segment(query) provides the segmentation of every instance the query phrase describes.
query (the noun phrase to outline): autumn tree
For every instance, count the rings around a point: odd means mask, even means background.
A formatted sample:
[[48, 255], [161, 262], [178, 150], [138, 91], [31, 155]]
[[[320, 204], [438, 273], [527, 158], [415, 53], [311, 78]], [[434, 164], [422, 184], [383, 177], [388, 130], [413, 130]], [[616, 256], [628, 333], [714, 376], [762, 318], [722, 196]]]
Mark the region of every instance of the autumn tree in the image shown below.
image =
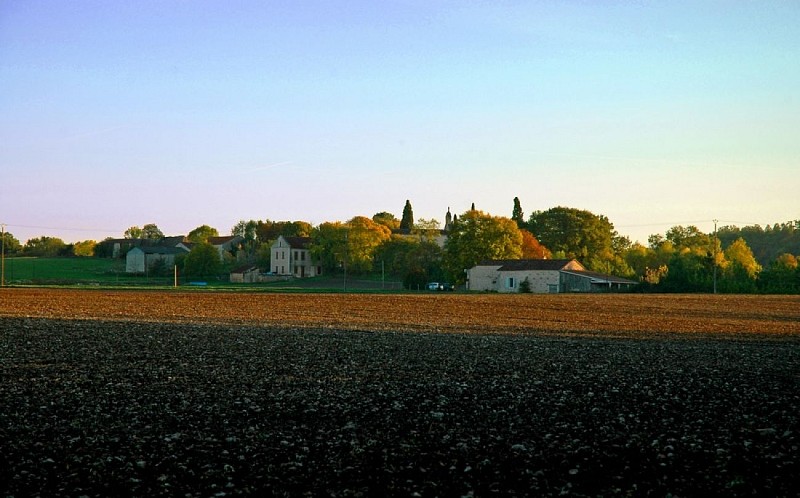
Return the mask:
[[190, 242], [197, 243], [202, 243], [207, 242], [209, 238], [214, 237], [218, 237], [219, 235], [218, 230], [214, 228], [207, 225], [201, 225], [189, 232], [187, 237]]
[[257, 235], [258, 221], [250, 219], [249, 221], [241, 220], [231, 228], [231, 235], [242, 237], [245, 242], [251, 242], [257, 240]]
[[403, 211], [402, 218], [400, 222], [399, 228], [405, 230], [411, 230], [414, 226], [414, 219], [413, 210], [410, 201], [407, 199]]
[[441, 228], [440, 222], [434, 218], [428, 219], [423, 218], [419, 218], [415, 224], [414, 227], [415, 230], [421, 232], [434, 231], [438, 232]]
[[521, 249], [522, 253], [520, 258], [525, 259], [546, 259], [552, 257], [552, 253], [545, 246], [541, 245], [534, 235], [526, 229], [520, 229], [520, 233], [522, 238]]
[[419, 240], [412, 238], [399, 235], [392, 235], [389, 239], [385, 240], [375, 251], [375, 260], [381, 262], [385, 271], [391, 275], [403, 275], [407, 269], [407, 259], [408, 255], [419, 244]]
[[722, 277], [721, 290], [728, 292], [752, 292], [756, 290], [756, 281], [762, 269], [761, 265], [757, 262], [751, 250], [743, 238], [739, 238], [726, 248], [724, 252], [726, 263]]
[[289, 237], [307, 237], [312, 235], [313, 227], [310, 223], [303, 221], [278, 221], [264, 220], [257, 223], [256, 231], [258, 240], [262, 243], [270, 243], [280, 236]]
[[377, 263], [381, 263], [387, 273], [398, 276], [403, 279], [404, 285], [408, 288], [416, 288], [418, 284], [421, 285], [428, 281], [442, 279], [442, 249], [434, 242], [422, 239], [394, 235], [389, 239], [383, 242], [375, 252], [374, 259]]
[[373, 267], [373, 258], [377, 248], [391, 236], [391, 231], [388, 227], [376, 223], [369, 218], [361, 216], [356, 216], [347, 223], [347, 244], [346, 261], [348, 265], [348, 270], [358, 273], [371, 271]]
[[221, 260], [220, 255], [216, 247], [207, 242], [202, 242], [195, 245], [185, 257], [184, 262], [184, 271], [187, 276], [194, 278], [206, 278], [219, 275], [221, 267]]
[[597, 271], [603, 271], [607, 268], [592, 268], [591, 263], [608, 259], [608, 255], [613, 252], [612, 241], [616, 233], [612, 224], [605, 216], [596, 215], [588, 211], [564, 207], [557, 207], [544, 211], [537, 211], [532, 213], [529, 219], [528, 228], [531, 232], [536, 234], [539, 241], [554, 253], [562, 254], [565, 258], [577, 258], [587, 266]]
[[[259, 258], [258, 254], [259, 244], [257, 237], [258, 222], [255, 220], [244, 221], [246, 220], [241, 220], [231, 228], [231, 235], [235, 236], [239, 236], [243, 239], [241, 246], [245, 259], [251, 262], [255, 261]], [[263, 268], [269, 268], [270, 261], [268, 257], [265, 265], [262, 265]], [[261, 265], [261, 261], [257, 261], [257, 264]]]
[[762, 226], [758, 225], [752, 225], [743, 227], [729, 226], [720, 227], [717, 233], [722, 245], [727, 247], [739, 238], [743, 238], [752, 251], [756, 259], [763, 267], [768, 268], [781, 254], [800, 254], [800, 220]]
[[87, 241], [76, 242], [73, 246], [72, 251], [75, 256], [84, 257], [91, 257], [95, 255], [95, 249], [97, 245], [97, 242], [93, 240], [85, 240]]
[[35, 238], [29, 239], [25, 244], [23, 248], [23, 254], [27, 256], [46, 257], [52, 257], [64, 255], [67, 250], [67, 246], [62, 239], [55, 237], [42, 236]]
[[144, 239], [159, 240], [165, 237], [163, 233], [156, 225], [152, 223], [142, 226], [144, 227], [133, 226], [126, 230], [124, 234], [124, 238], [129, 239]]
[[713, 287], [713, 260], [711, 256], [700, 254], [685, 248], [681, 251], [675, 252], [667, 265], [668, 271], [659, 284], [659, 289], [669, 292], [710, 292]]
[[671, 260], [677, 249], [671, 241], [665, 239], [663, 236], [657, 234], [655, 235], [651, 235], [648, 239], [648, 246], [652, 251], [652, 257], [648, 266], [651, 268], [666, 266], [670, 260]]
[[284, 237], [309, 237], [313, 230], [313, 226], [309, 222], [297, 220], [295, 221], [289, 221], [283, 222], [281, 233]]
[[2, 243], [4, 254], [7, 256], [16, 254], [22, 250], [22, 246], [19, 240], [14, 237], [10, 232], [4, 232], [2, 235], [2, 240], [0, 243]]
[[423, 218], [419, 218], [414, 226], [412, 233], [419, 236], [421, 240], [432, 242], [436, 240], [436, 238], [440, 236], [441, 232], [441, 226], [439, 221], [433, 218], [427, 219]]
[[165, 236], [163, 232], [158, 228], [156, 224], [147, 224], [142, 227], [142, 237], [146, 239], [157, 240], [163, 239]]
[[684, 227], [685, 226], [674, 226], [668, 230], [665, 235], [666, 240], [671, 242], [677, 250], [689, 249], [691, 251], [698, 254], [704, 254], [713, 251], [714, 244], [711, 236], [700, 231], [697, 227], [692, 225]]
[[431, 241], [421, 240], [416, 242], [411, 251], [406, 255], [405, 268], [402, 274], [402, 279], [404, 288], [412, 290], [424, 289], [427, 282], [444, 280], [444, 272], [442, 267], [443, 251], [439, 245]]
[[395, 230], [400, 228], [400, 221], [393, 214], [386, 212], [380, 212], [373, 215], [372, 220], [376, 223], [385, 226], [391, 230]]
[[143, 238], [142, 233], [143, 233], [142, 229], [138, 226], [132, 226], [124, 232], [124, 238], [129, 239], [139, 239]]
[[766, 269], [759, 274], [759, 284], [760, 288], [763, 292], [774, 293], [796, 293], [800, 292], [800, 262], [797, 257], [790, 253], [783, 253], [776, 258]]
[[501, 217], [495, 217], [477, 210], [470, 210], [459, 217], [450, 230], [444, 249], [444, 268], [455, 281], [460, 283], [464, 281], [464, 270], [472, 267], [484, 260], [499, 259], [519, 259], [522, 254], [522, 236], [515, 222], [509, 218]]
[[344, 266], [347, 253], [347, 227], [343, 222], [325, 222], [315, 227], [311, 237], [312, 241], [310, 248], [312, 258], [319, 262], [326, 272], [332, 272]]

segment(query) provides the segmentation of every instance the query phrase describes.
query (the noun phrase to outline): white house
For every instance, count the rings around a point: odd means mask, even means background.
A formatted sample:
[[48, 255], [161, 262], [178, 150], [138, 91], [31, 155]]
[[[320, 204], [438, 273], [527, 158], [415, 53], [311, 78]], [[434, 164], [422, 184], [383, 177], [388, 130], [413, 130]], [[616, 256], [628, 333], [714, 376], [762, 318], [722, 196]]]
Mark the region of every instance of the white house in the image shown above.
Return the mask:
[[179, 254], [183, 254], [187, 252], [185, 249], [177, 247], [133, 247], [126, 253], [126, 273], [146, 273], [154, 264], [162, 262], [166, 268], [170, 268], [174, 266], [175, 262], [175, 257]]
[[530, 291], [536, 293], [593, 292], [628, 289], [637, 283], [633, 281], [609, 275], [589, 271], [575, 259], [522, 259], [520, 260], [494, 260], [481, 263], [467, 270], [467, 290], [492, 291], [504, 293], [520, 292], [520, 284], [527, 280]]
[[310, 250], [311, 241], [311, 237], [289, 237], [279, 236], [271, 246], [271, 272], [277, 275], [291, 275], [301, 278], [317, 276], [322, 274], [322, 268], [317, 261], [313, 260]]

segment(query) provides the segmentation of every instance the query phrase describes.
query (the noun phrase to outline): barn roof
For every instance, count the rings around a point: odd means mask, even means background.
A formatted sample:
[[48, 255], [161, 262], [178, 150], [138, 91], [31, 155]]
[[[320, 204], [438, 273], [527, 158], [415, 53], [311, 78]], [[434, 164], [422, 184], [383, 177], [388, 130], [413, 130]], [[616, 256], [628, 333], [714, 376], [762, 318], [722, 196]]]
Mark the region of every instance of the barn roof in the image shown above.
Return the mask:
[[600, 282], [618, 284], [625, 284], [629, 285], [638, 284], [638, 282], [620, 277], [586, 270], [564, 270], [565, 273], [569, 273], [590, 278], [596, 282]]
[[235, 239], [241, 239], [241, 237], [237, 235], [233, 235], [229, 236], [220, 236], [208, 237], [207, 242], [213, 245], [217, 246], [222, 245], [231, 241]]
[[146, 254], [179, 254], [187, 252], [185, 249], [178, 247], [151, 246], [150, 246], [148, 247], [141, 247], [135, 248], [142, 251]]
[[240, 266], [231, 270], [231, 273], [245, 273], [253, 271], [258, 271], [258, 267], [256, 265], [250, 264], [247, 264]]
[[478, 266], [500, 266], [499, 271], [559, 271], [563, 269], [573, 262], [583, 267], [580, 263], [573, 259], [510, 259], [506, 260], [488, 260], [480, 263]]

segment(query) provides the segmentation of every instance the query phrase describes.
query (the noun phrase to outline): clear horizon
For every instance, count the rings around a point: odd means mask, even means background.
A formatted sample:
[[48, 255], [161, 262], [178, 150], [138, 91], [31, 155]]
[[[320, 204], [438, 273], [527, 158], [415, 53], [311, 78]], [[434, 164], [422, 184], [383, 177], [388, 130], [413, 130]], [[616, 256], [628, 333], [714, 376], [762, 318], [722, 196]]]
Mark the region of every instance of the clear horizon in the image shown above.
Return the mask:
[[620, 234], [646, 244], [647, 237], [678, 225], [694, 225], [708, 233], [717, 225], [769, 225], [800, 219], [800, 139], [800, 57], [800, 4], [781, 2], [560, 3], [494, 2], [326, 2], [32, 2], [11, 0], [0, 4], [0, 221], [21, 242], [46, 234], [71, 242], [121, 236], [129, 226], [156, 223], [165, 234], [184, 234], [205, 223], [226, 234], [239, 219], [303, 220], [315, 224], [389, 211], [399, 218], [408, 198], [417, 218], [444, 220], [446, 210], [460, 215], [473, 203], [484, 212], [510, 217], [515, 196], [526, 214], [561, 205], [608, 217]]

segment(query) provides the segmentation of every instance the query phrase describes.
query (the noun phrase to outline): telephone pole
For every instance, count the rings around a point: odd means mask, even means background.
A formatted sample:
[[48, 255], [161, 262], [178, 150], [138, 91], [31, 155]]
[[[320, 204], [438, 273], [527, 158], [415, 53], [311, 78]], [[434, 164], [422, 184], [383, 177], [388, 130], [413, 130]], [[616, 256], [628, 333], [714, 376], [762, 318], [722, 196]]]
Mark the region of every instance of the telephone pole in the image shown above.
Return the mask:
[[713, 245], [714, 243], [713, 256], [713, 293], [716, 294], [717, 292], [717, 247], [718, 243], [717, 236], [717, 224], [718, 220], [714, 218], [714, 240]]

